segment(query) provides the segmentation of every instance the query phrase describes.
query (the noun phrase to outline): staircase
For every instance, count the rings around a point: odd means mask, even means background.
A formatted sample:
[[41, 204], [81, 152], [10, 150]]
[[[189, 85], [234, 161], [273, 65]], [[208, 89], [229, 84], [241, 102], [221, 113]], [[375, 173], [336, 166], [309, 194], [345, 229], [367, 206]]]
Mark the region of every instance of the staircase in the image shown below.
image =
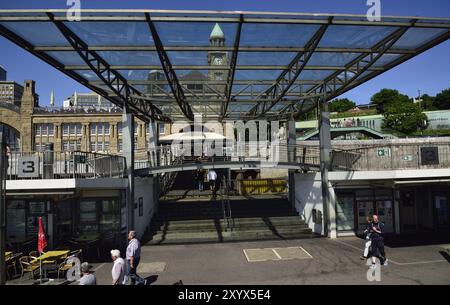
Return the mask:
[[193, 202], [178, 202], [164, 201], [160, 202], [159, 214], [152, 220], [147, 238], [149, 244], [173, 244], [196, 243], [242, 241], [310, 238], [315, 236], [297, 214], [293, 212], [290, 204], [286, 199], [274, 198], [266, 199], [250, 199], [230, 200], [232, 214], [231, 227], [227, 227], [224, 217], [221, 201]]

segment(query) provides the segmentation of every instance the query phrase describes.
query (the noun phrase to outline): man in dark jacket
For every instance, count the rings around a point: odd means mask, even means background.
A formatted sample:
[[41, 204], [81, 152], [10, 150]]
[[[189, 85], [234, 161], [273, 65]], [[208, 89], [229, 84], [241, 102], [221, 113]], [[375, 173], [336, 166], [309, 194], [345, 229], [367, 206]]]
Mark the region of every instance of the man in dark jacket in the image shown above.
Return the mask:
[[372, 245], [371, 243], [372, 251], [372, 268], [374, 268], [376, 263], [376, 258], [379, 258], [381, 266], [382, 265], [387, 266], [388, 261], [386, 258], [384, 247], [384, 237], [383, 239], [384, 224], [380, 222], [379, 223], [378, 217], [377, 215], [373, 215], [372, 227], [371, 231], [371, 235]]

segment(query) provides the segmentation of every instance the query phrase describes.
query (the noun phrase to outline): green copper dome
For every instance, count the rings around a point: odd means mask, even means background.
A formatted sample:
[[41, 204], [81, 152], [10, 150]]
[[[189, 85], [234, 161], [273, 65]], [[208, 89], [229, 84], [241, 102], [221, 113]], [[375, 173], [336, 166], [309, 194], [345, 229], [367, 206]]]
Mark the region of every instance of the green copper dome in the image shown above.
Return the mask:
[[218, 23], [216, 23], [210, 35], [210, 39], [215, 39], [219, 38], [220, 39], [224, 39], [224, 34], [221, 28]]

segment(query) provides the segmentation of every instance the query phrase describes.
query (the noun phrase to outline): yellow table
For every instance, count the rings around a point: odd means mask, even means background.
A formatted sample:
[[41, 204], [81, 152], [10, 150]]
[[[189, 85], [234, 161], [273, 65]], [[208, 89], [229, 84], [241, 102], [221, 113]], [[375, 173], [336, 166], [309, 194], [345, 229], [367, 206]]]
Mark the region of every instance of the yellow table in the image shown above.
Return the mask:
[[70, 251], [68, 250], [60, 250], [58, 251], [50, 251], [46, 252], [31, 262], [32, 264], [35, 263], [39, 263], [39, 261], [42, 261], [43, 264], [50, 264], [55, 262], [56, 260], [68, 258], [67, 257]]

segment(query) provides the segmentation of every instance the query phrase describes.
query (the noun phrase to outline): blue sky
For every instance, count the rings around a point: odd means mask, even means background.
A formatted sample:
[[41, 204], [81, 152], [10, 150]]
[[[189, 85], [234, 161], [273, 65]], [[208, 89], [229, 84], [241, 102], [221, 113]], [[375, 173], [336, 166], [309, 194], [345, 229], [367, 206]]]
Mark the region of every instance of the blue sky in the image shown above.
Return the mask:
[[[200, 0], [196, 1], [178, 0], [130, 0], [126, 1], [98, 0], [81, 0], [82, 8], [111, 9], [119, 8], [134, 9], [170, 9], [262, 11], [321, 13], [365, 14], [367, 10], [366, 0], [254, 0]], [[350, 98], [359, 104], [369, 102], [372, 95], [384, 87], [399, 89], [401, 92], [415, 97], [420, 89], [422, 93], [433, 95], [450, 86], [450, 40], [440, 45], [389, 71], [341, 96]], [[54, 89], [57, 104], [61, 104], [63, 99], [70, 95], [75, 91], [85, 92], [89, 90], [17, 46], [0, 36], [0, 65], [4, 66], [8, 72], [8, 79], [21, 83], [26, 79], [36, 79], [41, 106], [49, 103], [50, 92]], [[450, 0], [382, 0], [382, 15], [442, 17], [450, 18]], [[0, 9], [28, 9], [67, 8], [66, 0], [56, 0], [48, 1], [30, 0], [12, 1], [0, 0]]]

